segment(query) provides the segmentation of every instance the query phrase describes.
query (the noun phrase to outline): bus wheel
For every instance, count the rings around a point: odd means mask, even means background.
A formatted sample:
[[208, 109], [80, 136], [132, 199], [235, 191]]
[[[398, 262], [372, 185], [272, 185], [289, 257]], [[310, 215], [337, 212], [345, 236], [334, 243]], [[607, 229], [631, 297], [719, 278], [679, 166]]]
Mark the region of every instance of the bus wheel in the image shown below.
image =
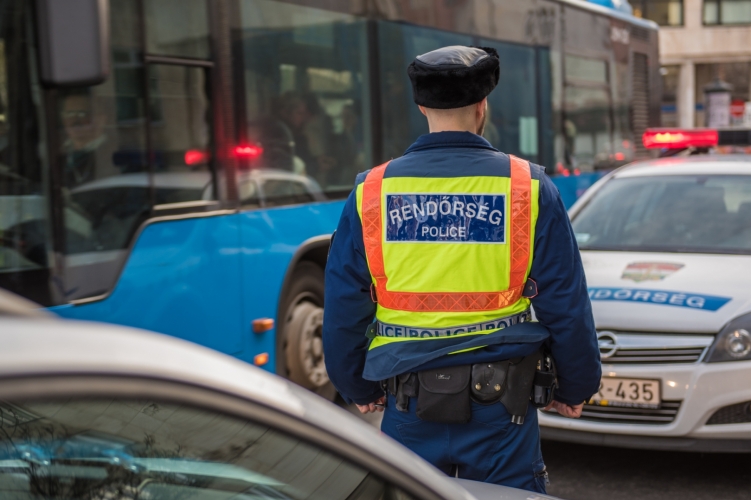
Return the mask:
[[299, 264], [292, 277], [289, 292], [286, 296], [285, 307], [281, 310], [286, 311], [285, 322], [282, 332], [281, 344], [286, 375], [288, 379], [330, 400], [336, 398], [336, 391], [330, 381], [325, 368], [322, 337], [323, 313], [324, 279], [323, 270], [318, 266], [309, 262]]

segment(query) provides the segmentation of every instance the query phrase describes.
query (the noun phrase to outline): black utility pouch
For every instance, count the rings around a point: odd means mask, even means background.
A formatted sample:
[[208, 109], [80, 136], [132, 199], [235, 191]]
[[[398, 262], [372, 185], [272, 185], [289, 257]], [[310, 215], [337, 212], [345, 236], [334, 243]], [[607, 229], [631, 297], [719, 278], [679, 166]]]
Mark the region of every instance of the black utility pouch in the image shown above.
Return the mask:
[[416, 414], [421, 420], [440, 423], [466, 423], [470, 421], [471, 415], [471, 406], [469, 386], [471, 365], [463, 365], [418, 372], [419, 388], [417, 399]]
[[510, 361], [507, 360], [489, 363], [480, 363], [472, 365], [471, 370], [471, 398], [476, 402], [482, 404], [492, 404], [498, 402], [506, 389], [507, 378]]

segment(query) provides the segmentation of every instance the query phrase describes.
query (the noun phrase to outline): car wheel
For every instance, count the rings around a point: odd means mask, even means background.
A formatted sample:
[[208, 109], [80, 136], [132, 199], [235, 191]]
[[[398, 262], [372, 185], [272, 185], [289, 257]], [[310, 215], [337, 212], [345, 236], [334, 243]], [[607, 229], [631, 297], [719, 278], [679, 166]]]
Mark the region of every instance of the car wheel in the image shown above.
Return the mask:
[[334, 400], [337, 393], [330, 381], [326, 371], [323, 352], [322, 332], [323, 318], [324, 274], [320, 267], [310, 262], [303, 262], [297, 266], [292, 276], [289, 290], [286, 295], [283, 309], [285, 320], [281, 330], [281, 350], [284, 367], [282, 374], [292, 381], [312, 391], [329, 400]]

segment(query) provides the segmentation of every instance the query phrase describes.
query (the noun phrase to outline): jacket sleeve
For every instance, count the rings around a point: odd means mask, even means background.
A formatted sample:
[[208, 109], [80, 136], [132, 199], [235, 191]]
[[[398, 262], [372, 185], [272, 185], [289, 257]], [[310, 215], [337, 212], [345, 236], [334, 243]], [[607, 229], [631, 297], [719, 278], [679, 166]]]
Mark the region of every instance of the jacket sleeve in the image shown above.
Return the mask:
[[365, 257], [361, 223], [357, 212], [355, 191], [353, 191], [346, 203], [331, 245], [325, 273], [325, 294], [323, 340], [326, 366], [331, 381], [347, 403], [368, 404], [384, 395], [378, 382], [365, 380], [362, 376], [367, 350], [368, 340], [365, 335], [367, 327], [374, 319], [376, 307], [370, 296], [371, 278]]
[[550, 347], [557, 366], [559, 386], [554, 399], [567, 404], [579, 404], [588, 399], [598, 390], [601, 374], [601, 366], [593, 315], [580, 254], [568, 216], [557, 189], [550, 179], [543, 173], [540, 180], [539, 213], [535, 233], [534, 254], [530, 277], [537, 282], [538, 294], [532, 301], [537, 320], [551, 332]]

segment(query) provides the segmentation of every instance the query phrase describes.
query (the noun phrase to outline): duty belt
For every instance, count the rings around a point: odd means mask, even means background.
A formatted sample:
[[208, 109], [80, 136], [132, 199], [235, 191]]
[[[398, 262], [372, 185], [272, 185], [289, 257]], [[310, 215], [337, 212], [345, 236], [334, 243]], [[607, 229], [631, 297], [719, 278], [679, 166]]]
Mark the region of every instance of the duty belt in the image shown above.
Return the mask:
[[425, 338], [448, 337], [464, 334], [479, 333], [485, 331], [503, 329], [518, 323], [530, 322], [532, 318], [530, 310], [528, 309], [520, 313], [492, 320], [478, 323], [435, 329], [401, 325], [390, 324], [381, 322], [376, 322], [375, 336], [392, 337], [417, 338]]

